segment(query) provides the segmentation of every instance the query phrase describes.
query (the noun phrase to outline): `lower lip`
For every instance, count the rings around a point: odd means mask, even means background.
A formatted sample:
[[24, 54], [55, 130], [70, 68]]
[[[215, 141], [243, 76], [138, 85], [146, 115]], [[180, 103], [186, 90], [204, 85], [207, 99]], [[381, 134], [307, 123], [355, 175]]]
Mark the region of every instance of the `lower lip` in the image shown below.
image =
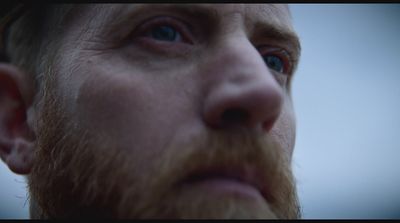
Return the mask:
[[212, 194], [214, 196], [222, 196], [229, 195], [237, 197], [246, 198], [259, 199], [263, 199], [263, 197], [259, 190], [252, 185], [244, 182], [239, 181], [235, 179], [219, 177], [220, 178], [211, 178], [203, 179], [198, 181], [192, 182], [185, 184], [188, 186], [198, 188]]

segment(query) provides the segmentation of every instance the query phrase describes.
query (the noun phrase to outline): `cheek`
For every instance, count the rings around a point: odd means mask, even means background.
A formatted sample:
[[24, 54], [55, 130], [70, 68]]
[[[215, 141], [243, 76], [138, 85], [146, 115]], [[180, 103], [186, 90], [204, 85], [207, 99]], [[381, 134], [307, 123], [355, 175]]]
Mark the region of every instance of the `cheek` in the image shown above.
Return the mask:
[[[81, 84], [79, 88], [71, 115], [73, 120], [79, 127], [84, 129], [89, 132], [94, 139], [96, 143], [122, 150], [130, 151], [144, 159], [149, 160], [159, 156], [166, 144], [178, 130], [183, 125], [193, 116], [193, 107], [191, 103], [191, 99], [183, 96], [182, 91], [176, 86], [183, 86], [180, 80], [170, 80], [167, 75], [158, 73], [156, 74], [132, 68], [129, 72], [109, 73], [104, 70], [94, 69], [86, 72], [88, 77]], [[183, 81], [187, 84], [187, 80]]]
[[146, 148], [155, 146], [147, 145], [154, 141], [149, 139], [157, 137], [157, 130], [154, 126], [154, 122], [160, 110], [161, 101], [155, 95], [156, 93], [150, 83], [140, 78], [142, 76], [137, 74], [135, 79], [132, 75], [124, 74], [104, 74], [99, 72], [87, 79], [80, 87], [76, 102], [75, 121], [98, 137], [98, 141], [109, 142], [118, 147], [128, 147], [130, 150], [133, 144]]
[[294, 148], [295, 143], [296, 129], [296, 124], [293, 106], [291, 100], [287, 99], [286, 97], [285, 101], [281, 114], [279, 118], [275, 124], [272, 130], [271, 134], [277, 139], [287, 155], [290, 157], [292, 156]]

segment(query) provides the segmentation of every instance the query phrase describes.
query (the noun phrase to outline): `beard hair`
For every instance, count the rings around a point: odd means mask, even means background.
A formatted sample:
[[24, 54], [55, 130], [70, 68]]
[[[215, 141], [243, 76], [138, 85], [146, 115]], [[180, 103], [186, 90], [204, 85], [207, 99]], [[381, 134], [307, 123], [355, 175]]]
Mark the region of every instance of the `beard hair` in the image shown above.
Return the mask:
[[[34, 165], [28, 180], [31, 199], [39, 205], [42, 218], [184, 218], [188, 219], [201, 218], [279, 218], [292, 219], [301, 217], [294, 179], [290, 166], [290, 158], [283, 154], [283, 149], [269, 136], [254, 133], [246, 129], [231, 131], [219, 131], [211, 130], [204, 134], [185, 139], [171, 140], [158, 154], [154, 154], [151, 165], [146, 164], [147, 160], [128, 151], [113, 146], [113, 142], [99, 141], [96, 132], [90, 132], [71, 122], [64, 112], [63, 106], [56, 94], [54, 82], [49, 78], [45, 83], [42, 111], [39, 121]], [[230, 196], [213, 197], [190, 187], [182, 187], [177, 183], [198, 167], [211, 166], [217, 164], [223, 166], [251, 166], [263, 171], [261, 177], [268, 180], [269, 200], [247, 200], [242, 197]]]

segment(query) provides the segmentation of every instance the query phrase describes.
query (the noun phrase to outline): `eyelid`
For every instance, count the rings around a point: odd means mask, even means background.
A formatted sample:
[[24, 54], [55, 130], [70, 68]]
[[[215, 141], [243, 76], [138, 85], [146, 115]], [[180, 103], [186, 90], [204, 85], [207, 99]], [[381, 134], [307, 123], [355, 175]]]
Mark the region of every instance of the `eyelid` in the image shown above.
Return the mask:
[[191, 31], [190, 25], [187, 23], [178, 18], [171, 16], [157, 16], [146, 20], [136, 27], [133, 33], [134, 38], [135, 37], [142, 37], [146, 35], [151, 29], [157, 26], [166, 25], [170, 26], [176, 29], [180, 34], [182, 38], [183, 42], [189, 43], [190, 44], [194, 44], [194, 40], [193, 35]]
[[282, 72], [289, 75], [292, 73], [293, 65], [293, 61], [291, 56], [289, 52], [286, 50], [282, 48], [273, 46], [264, 45], [264, 46], [259, 47], [259, 51], [262, 56], [269, 54], [275, 55], [276, 56], [283, 60], [284, 64], [284, 72]]

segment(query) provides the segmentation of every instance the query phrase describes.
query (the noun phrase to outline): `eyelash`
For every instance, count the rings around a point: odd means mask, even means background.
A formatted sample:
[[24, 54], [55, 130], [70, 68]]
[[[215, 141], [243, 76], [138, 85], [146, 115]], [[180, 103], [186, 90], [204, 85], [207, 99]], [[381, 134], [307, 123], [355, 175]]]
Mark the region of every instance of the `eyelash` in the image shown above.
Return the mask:
[[[170, 16], [158, 16], [149, 19], [145, 21], [133, 32], [133, 36], [141, 40], [143, 44], [163, 50], [167, 51], [174, 50], [182, 50], [181, 46], [184, 44], [194, 45], [196, 42], [190, 25], [178, 18]], [[284, 49], [277, 47], [266, 45], [262, 45], [264, 46], [258, 47], [260, 54], [263, 57], [267, 55], [271, 55], [275, 56], [279, 58], [283, 61], [284, 66], [282, 74], [286, 75], [290, 75], [292, 71], [292, 66], [293, 62], [289, 53]], [[162, 41], [151, 38], [149, 34], [153, 29], [161, 26], [168, 26], [173, 28], [181, 36], [182, 40], [181, 42]]]
[[284, 49], [275, 47], [273, 46], [261, 46], [263, 47], [259, 47], [259, 51], [262, 57], [266, 56], [267, 55], [271, 55], [275, 56], [279, 58], [283, 61], [284, 65], [283, 71], [282, 73], [289, 76], [292, 70], [292, 62], [290, 54]]
[[[143, 40], [146, 38], [149, 38], [149, 32], [154, 28], [161, 26], [169, 26], [173, 28], [180, 34], [182, 38], [182, 42], [180, 43], [193, 45], [195, 43], [189, 24], [185, 23], [185, 22], [180, 20], [180, 19], [169, 16], [158, 16], [154, 18], [152, 18], [142, 23], [134, 32], [134, 36]], [[164, 41], [150, 40], [153, 41], [157, 41], [159, 45], [160, 44], [171, 44], [171, 42]], [[177, 44], [177, 42], [173, 42], [173, 44]]]

